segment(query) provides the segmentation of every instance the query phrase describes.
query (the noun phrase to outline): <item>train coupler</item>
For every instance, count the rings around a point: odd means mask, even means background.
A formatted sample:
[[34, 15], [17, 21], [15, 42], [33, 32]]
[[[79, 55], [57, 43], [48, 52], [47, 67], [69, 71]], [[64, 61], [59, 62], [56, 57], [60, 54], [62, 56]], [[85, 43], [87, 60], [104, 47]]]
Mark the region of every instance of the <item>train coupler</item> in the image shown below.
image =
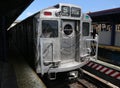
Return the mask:
[[48, 76], [50, 80], [55, 80], [56, 78], [56, 73], [54, 72], [50, 73], [48, 73]]

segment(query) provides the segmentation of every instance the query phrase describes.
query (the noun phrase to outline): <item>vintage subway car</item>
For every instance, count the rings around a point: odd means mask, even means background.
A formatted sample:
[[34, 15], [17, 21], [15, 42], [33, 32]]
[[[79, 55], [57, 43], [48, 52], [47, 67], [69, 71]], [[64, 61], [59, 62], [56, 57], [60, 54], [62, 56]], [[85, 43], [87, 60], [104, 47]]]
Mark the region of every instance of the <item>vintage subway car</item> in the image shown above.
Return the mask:
[[91, 54], [92, 49], [91, 48], [91, 41], [95, 41], [94, 40], [91, 34], [92, 30], [91, 28], [91, 24], [92, 20], [91, 19], [87, 14], [83, 14], [80, 7], [75, 5], [69, 4], [65, 4], [61, 3], [56, 5], [42, 10], [29, 17], [17, 24], [13, 27], [9, 29], [8, 34], [9, 32], [9, 48], [13, 51], [18, 52], [23, 56], [24, 56], [29, 63], [35, 70], [36, 72], [42, 74], [40, 75], [44, 75], [46, 72], [52, 80], [56, 78], [56, 73], [65, 72], [69, 72], [73, 71], [76, 73], [75, 69], [76, 70], [80, 69], [83, 66], [91, 59], [89, 58], [95, 58], [96, 54], [92, 55]]

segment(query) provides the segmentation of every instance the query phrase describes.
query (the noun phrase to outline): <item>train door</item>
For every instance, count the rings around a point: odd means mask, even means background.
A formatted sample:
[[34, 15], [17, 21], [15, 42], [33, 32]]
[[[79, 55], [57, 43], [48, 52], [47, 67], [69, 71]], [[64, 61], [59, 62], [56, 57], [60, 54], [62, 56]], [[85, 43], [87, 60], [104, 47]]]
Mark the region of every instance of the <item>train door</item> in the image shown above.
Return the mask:
[[82, 20], [81, 23], [82, 28], [80, 29], [82, 29], [81, 32], [82, 37], [81, 38], [80, 51], [81, 51], [80, 54], [81, 58], [84, 58], [85, 56], [85, 58], [90, 56], [92, 51], [91, 46], [91, 42], [92, 44], [93, 39], [91, 35], [91, 30], [92, 32], [91, 28], [91, 24], [92, 20], [90, 18], [87, 14], [83, 14]]
[[41, 23], [41, 27], [42, 25], [41, 30], [42, 28], [41, 33], [40, 43], [41, 49], [41, 67], [42, 73], [43, 75], [46, 70], [48, 71], [49, 70], [45, 68], [47, 68], [53, 64], [55, 64], [55, 62], [59, 62], [60, 60], [60, 56], [59, 52], [60, 48], [59, 37], [58, 33], [59, 29], [58, 31], [59, 27], [59, 21], [57, 20], [53, 20], [54, 19], [50, 20], [42, 20]]
[[90, 41], [87, 41], [87, 39], [90, 39], [91, 35], [90, 37], [91, 27], [91, 21], [90, 17], [86, 14], [81, 15], [84, 16], [82, 18], [81, 25], [82, 29], [81, 27], [81, 38], [80, 42], [81, 40], [80, 45], [80, 56], [83, 60], [85, 56], [86, 57], [90, 55]]
[[82, 58], [90, 55], [90, 41], [87, 41], [87, 39], [90, 39], [90, 22], [82, 20], [84, 21], [80, 22], [82, 23], [82, 28], [81, 32], [82, 34], [82, 38], [80, 44], [81, 42], [80, 46], [81, 44], [80, 51], [81, 49], [80, 55]]
[[61, 35], [61, 58], [63, 62], [75, 61], [76, 59], [77, 53], [76, 55], [77, 50], [76, 47], [77, 49], [76, 45], [77, 44], [76, 41], [77, 43], [76, 39], [77, 41], [76, 36], [77, 38], [76, 34], [80, 32], [77, 32], [77, 28], [76, 25], [77, 27], [76, 23], [77, 25], [76, 21], [68, 20], [70, 21], [62, 20], [62, 24]]

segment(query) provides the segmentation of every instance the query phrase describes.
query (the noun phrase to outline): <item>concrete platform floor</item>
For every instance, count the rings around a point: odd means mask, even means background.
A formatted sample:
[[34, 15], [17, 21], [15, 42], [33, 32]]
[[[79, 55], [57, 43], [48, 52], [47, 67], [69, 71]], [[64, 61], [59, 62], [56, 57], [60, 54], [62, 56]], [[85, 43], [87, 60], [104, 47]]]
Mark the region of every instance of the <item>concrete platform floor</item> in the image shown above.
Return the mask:
[[42, 81], [38, 76], [29, 66], [24, 60], [20, 59], [18, 60], [13, 62], [13, 65], [16, 75], [18, 86], [20, 88], [46, 88], [46, 87]]
[[22, 58], [23, 57], [20, 57], [16, 55], [16, 57], [11, 57], [10, 55], [9, 60], [8, 62], [0, 62], [0, 88], [46, 88], [46, 87], [42, 81], [38, 76], [33, 70]]
[[30, 68], [30, 66], [24, 61], [23, 57], [18, 56], [20, 55], [15, 55], [15, 57], [10, 57], [11, 62], [10, 60], [10, 62], [13, 66], [15, 72], [17, 84], [18, 86], [18, 88], [46, 88], [46, 87], [42, 81], [38, 76], [33, 70], [34, 69]]
[[13, 66], [7, 62], [4, 62], [0, 61], [0, 88], [18, 88], [16, 77]]

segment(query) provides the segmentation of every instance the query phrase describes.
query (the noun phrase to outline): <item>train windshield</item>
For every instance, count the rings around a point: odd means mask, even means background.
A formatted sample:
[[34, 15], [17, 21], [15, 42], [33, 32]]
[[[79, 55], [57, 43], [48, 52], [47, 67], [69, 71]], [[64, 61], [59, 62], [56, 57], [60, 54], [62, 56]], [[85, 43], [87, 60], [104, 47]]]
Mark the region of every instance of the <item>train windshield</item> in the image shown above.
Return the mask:
[[89, 36], [89, 31], [90, 31], [89, 27], [90, 29], [90, 24], [86, 22], [83, 22], [82, 27], [83, 25], [83, 29], [82, 32], [83, 36]]
[[43, 20], [42, 23], [42, 37], [45, 38], [53, 38], [58, 37], [58, 21], [54, 20]]

